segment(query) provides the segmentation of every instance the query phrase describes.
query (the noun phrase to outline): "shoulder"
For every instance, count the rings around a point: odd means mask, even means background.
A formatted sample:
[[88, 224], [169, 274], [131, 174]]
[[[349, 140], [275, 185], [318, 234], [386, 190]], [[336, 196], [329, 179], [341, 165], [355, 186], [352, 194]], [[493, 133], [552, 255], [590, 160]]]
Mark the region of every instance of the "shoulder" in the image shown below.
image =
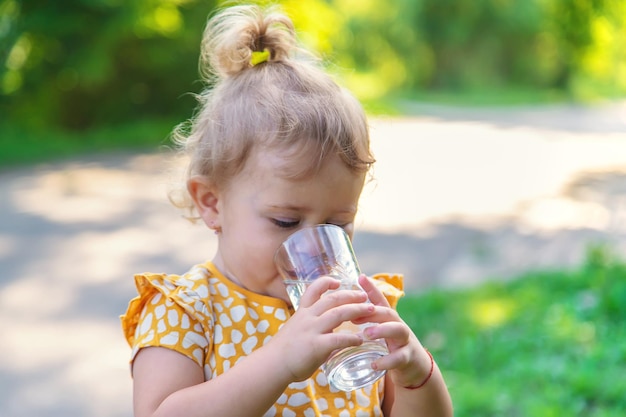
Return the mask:
[[180, 275], [157, 273], [146, 273], [136, 274], [134, 277], [138, 295], [130, 301], [126, 311], [121, 317], [122, 327], [129, 342], [131, 344], [142, 313], [147, 303], [156, 304], [162, 303], [168, 305], [174, 305], [191, 317], [203, 323], [210, 323], [211, 312], [212, 308], [209, 298], [211, 273], [204, 265], [197, 265], [190, 269], [187, 273]]
[[140, 296], [145, 293], [151, 293], [158, 292], [178, 303], [187, 310], [201, 312], [208, 314], [207, 304], [206, 302], [210, 293], [210, 286], [211, 272], [203, 265], [197, 265], [182, 275], [176, 275], [145, 273], [135, 275], [135, 281]]

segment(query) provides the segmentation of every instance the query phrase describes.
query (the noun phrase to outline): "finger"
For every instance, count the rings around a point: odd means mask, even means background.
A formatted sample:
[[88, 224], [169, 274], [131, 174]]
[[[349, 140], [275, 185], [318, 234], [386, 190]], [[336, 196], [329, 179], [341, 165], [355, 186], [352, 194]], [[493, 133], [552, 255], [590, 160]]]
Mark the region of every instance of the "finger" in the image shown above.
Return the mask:
[[401, 349], [389, 353], [377, 359], [372, 363], [372, 367], [377, 370], [384, 370], [401, 369], [405, 368], [411, 364], [411, 355], [409, 349]]
[[400, 317], [396, 310], [392, 309], [391, 307], [381, 306], [375, 306], [374, 312], [369, 316], [357, 319], [354, 323], [362, 324], [366, 322], [377, 323], [395, 322], [404, 323]]
[[371, 303], [366, 303], [367, 299], [366, 293], [360, 290], [335, 290], [333, 291], [329, 291], [323, 294], [317, 302], [311, 308], [319, 314], [331, 309], [337, 307], [347, 304], [365, 304], [374, 307]]
[[367, 327], [364, 331], [364, 336], [369, 340], [382, 339], [386, 340], [391, 350], [397, 349], [410, 343], [413, 335], [412, 331], [404, 323], [398, 322], [384, 322], [384, 323]]
[[307, 287], [305, 291], [300, 300], [299, 307], [309, 307], [319, 300], [323, 294], [330, 290], [334, 290], [340, 287], [340, 282], [332, 277], [324, 276], [312, 281]]
[[326, 334], [321, 340], [319, 347], [323, 350], [331, 352], [353, 346], [358, 346], [363, 343], [363, 339], [361, 335], [357, 333], [344, 333], [335, 332]]
[[398, 380], [405, 381], [400, 383], [401, 386], [413, 386], [423, 380], [433, 368], [433, 362], [432, 357], [422, 346], [418, 341], [417, 344], [411, 344], [399, 350], [390, 353], [372, 362], [372, 368], [380, 370], [397, 371], [394, 380]]
[[390, 306], [387, 300], [382, 293], [374, 283], [373, 281], [368, 278], [364, 273], [359, 276], [359, 283], [360, 285], [368, 295], [368, 298], [372, 304], [376, 305], [389, 307]]
[[343, 324], [343, 326], [348, 328], [355, 333], [362, 333], [357, 324], [353, 324], [355, 320], [369, 315], [374, 312], [375, 306], [369, 303], [358, 302], [340, 305], [327, 310], [320, 316], [320, 330], [324, 332], [331, 332]]
[[322, 314], [326, 311], [333, 308], [344, 304], [357, 303], [364, 303], [367, 299], [367, 295], [364, 291], [358, 290], [340, 290], [336, 289], [341, 285], [339, 281], [330, 277], [320, 277], [314, 281], [311, 285], [305, 292], [300, 303], [300, 307], [310, 308], [313, 313], [318, 316]]

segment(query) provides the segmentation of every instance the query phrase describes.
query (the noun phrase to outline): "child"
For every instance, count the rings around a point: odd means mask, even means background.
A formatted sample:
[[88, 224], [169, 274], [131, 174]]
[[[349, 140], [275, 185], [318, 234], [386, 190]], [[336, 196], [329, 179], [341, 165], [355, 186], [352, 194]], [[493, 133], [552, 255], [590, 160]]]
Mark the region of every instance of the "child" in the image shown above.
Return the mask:
[[[132, 351], [135, 416], [266, 416], [451, 416], [451, 402], [441, 373], [430, 355], [392, 307], [401, 295], [401, 277], [379, 275], [375, 279], [359, 278], [372, 304], [365, 303], [366, 294], [344, 290], [321, 295], [339, 285], [330, 276], [317, 279], [304, 295], [295, 313], [273, 261], [275, 250], [293, 232], [305, 226], [326, 223], [339, 225], [352, 236], [358, 201], [372, 158], [365, 114], [357, 101], [310, 61], [292, 58], [296, 51], [295, 32], [291, 21], [278, 11], [251, 6], [236, 6], [217, 13], [208, 23], [202, 44], [202, 64], [210, 69], [210, 88], [200, 96], [201, 106], [188, 132], [179, 132], [178, 140], [190, 158], [186, 188], [188, 199], [177, 202], [180, 207], [191, 209], [217, 234], [218, 248], [213, 260], [196, 266], [182, 276], [147, 273], [135, 276], [139, 297], [132, 300], [121, 322]], [[372, 366], [387, 370], [386, 377], [368, 387], [345, 393], [330, 387], [319, 367], [334, 350], [362, 343], [357, 335], [333, 333], [333, 329], [347, 320], [378, 323], [366, 331], [365, 338], [385, 338], [390, 353]]]

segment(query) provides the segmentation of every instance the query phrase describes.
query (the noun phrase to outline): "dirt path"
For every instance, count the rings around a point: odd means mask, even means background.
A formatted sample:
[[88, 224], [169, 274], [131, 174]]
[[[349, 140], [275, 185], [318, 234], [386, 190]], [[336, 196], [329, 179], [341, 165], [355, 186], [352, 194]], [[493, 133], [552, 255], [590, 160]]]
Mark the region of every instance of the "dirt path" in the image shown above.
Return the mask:
[[[355, 243], [362, 269], [369, 273], [384, 270], [405, 273], [409, 290], [418, 291], [433, 285], [449, 286], [470, 285], [485, 279], [506, 279], [526, 269], [570, 266], [580, 262], [588, 244], [606, 240], [626, 254], [626, 103], [593, 109], [557, 107], [553, 108], [473, 111], [422, 106], [412, 108], [420, 117], [372, 121], [373, 148], [379, 161], [374, 172], [375, 179], [364, 192]], [[0, 335], [0, 415], [8, 417], [61, 416], [130, 417], [131, 385], [127, 364], [128, 348], [122, 338], [117, 319], [134, 293], [131, 273], [145, 271], [183, 272], [190, 265], [211, 256], [217, 242], [203, 227], [188, 225], [164, 198], [168, 176], [164, 174], [165, 154], [141, 154], [85, 159], [0, 173]]]

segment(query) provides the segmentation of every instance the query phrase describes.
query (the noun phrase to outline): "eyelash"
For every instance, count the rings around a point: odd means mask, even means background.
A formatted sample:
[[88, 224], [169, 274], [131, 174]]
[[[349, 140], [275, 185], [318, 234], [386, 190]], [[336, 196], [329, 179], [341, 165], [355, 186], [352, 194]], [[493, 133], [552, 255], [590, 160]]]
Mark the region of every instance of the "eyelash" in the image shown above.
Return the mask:
[[293, 228], [299, 225], [300, 221], [285, 221], [277, 219], [272, 219], [272, 222], [278, 227], [286, 229]]
[[[281, 228], [287, 229], [297, 227], [300, 223], [300, 221], [285, 221], [277, 219], [272, 219], [272, 222], [277, 226]], [[342, 228], [345, 228], [349, 223], [348, 224], [344, 224], [326, 223], [327, 224], [333, 224]]]

